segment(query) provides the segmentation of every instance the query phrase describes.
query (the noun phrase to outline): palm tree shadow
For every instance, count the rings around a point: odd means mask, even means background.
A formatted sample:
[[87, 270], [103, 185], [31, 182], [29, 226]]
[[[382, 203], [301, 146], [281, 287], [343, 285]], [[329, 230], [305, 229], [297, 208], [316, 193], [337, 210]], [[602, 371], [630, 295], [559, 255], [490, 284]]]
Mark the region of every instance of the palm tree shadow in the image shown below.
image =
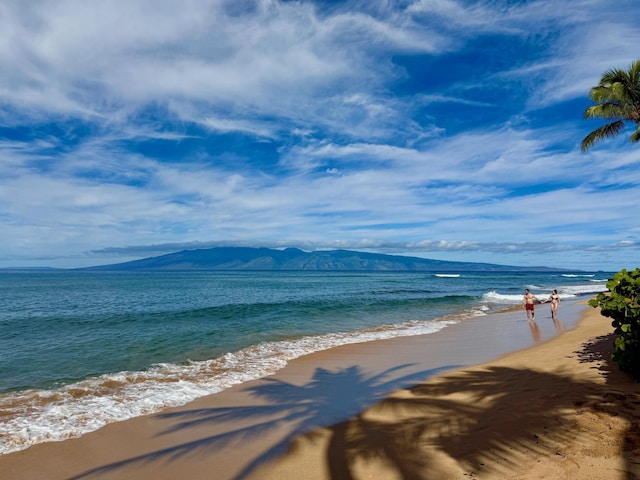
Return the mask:
[[[451, 472], [441, 465], [456, 465], [472, 476], [489, 469], [503, 472], [522, 468], [530, 453], [565, 456], [564, 447], [578, 435], [588, 436], [595, 434], [577, 426], [571, 412], [579, 411], [587, 415], [623, 417], [629, 425], [622, 443], [628, 478], [640, 478], [640, 420], [637, 415], [640, 395], [626, 393], [602, 384], [578, 381], [568, 376], [536, 371], [494, 366], [490, 368], [469, 370], [445, 376], [439, 381], [419, 385], [394, 393], [373, 408], [332, 427], [322, 435], [317, 432], [304, 438], [325, 448], [327, 468], [332, 479], [349, 480], [356, 478], [357, 466], [373, 462], [391, 469], [403, 480], [422, 480], [447, 477]], [[581, 362], [593, 362], [598, 369], [604, 371], [612, 365], [599, 351], [612, 339], [603, 337], [576, 354]], [[516, 413], [507, 418], [507, 412]]]
[[364, 375], [359, 366], [352, 366], [335, 372], [317, 367], [310, 381], [302, 385], [297, 385], [274, 378], [263, 379], [262, 383], [245, 389], [251, 396], [260, 399], [261, 405], [183, 410], [156, 415], [156, 419], [170, 421], [172, 425], [161, 433], [169, 434], [210, 425], [219, 427], [223, 421], [232, 424], [251, 424], [192, 441], [99, 467], [82, 473], [70, 479], [83, 479], [117, 471], [128, 466], [171, 461], [187, 456], [209, 455], [224, 447], [238, 445], [249, 439], [267, 435], [284, 425], [287, 434], [264, 452], [251, 459], [247, 464], [233, 479], [240, 480], [244, 478], [265, 462], [284, 453], [295, 438], [320, 427], [325, 427], [345, 420], [372, 406], [393, 391], [406, 387], [447, 370], [458, 368], [458, 364], [406, 374], [400, 373], [412, 365], [400, 365], [368, 377]]

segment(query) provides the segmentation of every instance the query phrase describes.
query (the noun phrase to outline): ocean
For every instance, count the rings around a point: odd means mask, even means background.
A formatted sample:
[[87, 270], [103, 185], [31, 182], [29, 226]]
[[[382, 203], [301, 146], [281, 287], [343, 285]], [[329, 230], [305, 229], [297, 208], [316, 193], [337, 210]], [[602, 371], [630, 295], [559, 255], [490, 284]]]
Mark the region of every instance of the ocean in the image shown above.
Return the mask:
[[541, 298], [547, 298], [553, 288], [565, 299], [606, 291], [605, 283], [612, 273], [467, 273], [455, 274], [355, 272], [107, 272], [64, 270], [60, 271], [0, 271], [0, 454], [10, 453], [38, 443], [73, 438], [111, 423], [177, 406], [236, 385], [274, 373], [296, 357], [336, 346], [402, 336], [430, 334], [464, 320], [519, 305], [525, 287]]

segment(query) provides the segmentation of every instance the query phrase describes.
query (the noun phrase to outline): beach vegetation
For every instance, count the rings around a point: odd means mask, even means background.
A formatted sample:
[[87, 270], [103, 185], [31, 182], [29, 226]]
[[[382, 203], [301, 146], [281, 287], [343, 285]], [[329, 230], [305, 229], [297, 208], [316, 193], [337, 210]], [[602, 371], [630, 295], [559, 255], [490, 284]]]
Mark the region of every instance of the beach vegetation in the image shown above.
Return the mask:
[[591, 307], [600, 307], [602, 315], [613, 319], [612, 324], [615, 336], [612, 358], [622, 371], [640, 380], [640, 267], [632, 271], [622, 270], [614, 275], [607, 283], [607, 292], [600, 293], [588, 302]]
[[589, 107], [584, 112], [584, 119], [598, 118], [607, 119], [608, 123], [592, 131], [582, 140], [581, 148], [583, 152], [589, 149], [594, 143], [614, 136], [621, 132], [627, 122], [635, 123], [636, 128], [630, 137], [631, 142], [640, 142], [640, 60], [636, 60], [630, 66], [628, 70], [614, 69], [607, 71], [603, 74], [599, 83], [589, 91], [589, 96], [596, 104]]

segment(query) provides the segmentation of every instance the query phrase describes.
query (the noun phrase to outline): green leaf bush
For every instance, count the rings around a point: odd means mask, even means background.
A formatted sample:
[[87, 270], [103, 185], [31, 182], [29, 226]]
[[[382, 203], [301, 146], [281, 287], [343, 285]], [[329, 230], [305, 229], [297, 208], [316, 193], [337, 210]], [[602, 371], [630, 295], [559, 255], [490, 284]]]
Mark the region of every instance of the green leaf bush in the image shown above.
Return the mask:
[[638, 302], [640, 295], [640, 267], [630, 272], [624, 269], [614, 275], [606, 284], [608, 292], [598, 294], [595, 298], [589, 301], [589, 305], [593, 307], [600, 307], [602, 315], [613, 319], [612, 324], [616, 336], [612, 358], [622, 371], [632, 375], [636, 380], [640, 379], [640, 306]]

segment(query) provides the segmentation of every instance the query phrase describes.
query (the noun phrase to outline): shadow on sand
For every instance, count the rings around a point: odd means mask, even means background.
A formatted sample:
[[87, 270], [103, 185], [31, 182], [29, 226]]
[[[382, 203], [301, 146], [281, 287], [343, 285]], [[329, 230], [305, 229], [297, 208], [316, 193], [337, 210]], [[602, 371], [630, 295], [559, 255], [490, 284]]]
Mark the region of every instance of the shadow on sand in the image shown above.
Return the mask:
[[259, 384], [244, 390], [261, 401], [262, 405], [183, 410], [156, 415], [156, 419], [170, 421], [172, 426], [163, 433], [168, 434], [209, 425], [218, 426], [223, 423], [234, 425], [250, 423], [245, 427], [232, 429], [224, 433], [218, 434], [100, 467], [75, 476], [71, 480], [94, 478], [107, 474], [117, 474], [118, 470], [135, 464], [142, 465], [154, 462], [166, 462], [193, 455], [209, 455], [221, 448], [232, 446], [241, 447], [244, 442], [269, 433], [285, 425], [287, 433], [284, 438], [276, 442], [264, 453], [255, 456], [234, 479], [241, 480], [266, 461], [284, 453], [296, 437], [318, 428], [331, 425], [358, 414], [381, 400], [392, 391], [407, 387], [444, 371], [459, 368], [454, 365], [402, 375], [401, 371], [412, 365], [400, 365], [369, 377], [364, 376], [360, 368], [355, 366], [336, 371], [317, 368], [311, 380], [305, 385], [296, 385], [273, 378], [266, 378]]
[[[575, 414], [624, 419], [629, 426], [616, 445], [621, 445], [627, 479], [640, 478], [640, 395], [621, 391], [614, 387], [589, 382], [583, 383], [561, 375], [496, 366], [482, 370], [465, 371], [445, 376], [442, 381], [421, 384], [392, 395], [368, 411], [330, 428], [328, 432], [316, 432], [306, 436], [306, 441], [322, 443], [326, 452], [327, 468], [332, 479], [349, 480], [356, 478], [354, 473], [356, 464], [378, 460], [403, 480], [423, 480], [448, 477], [451, 472], [438, 466], [456, 464], [465, 468], [471, 479], [491, 469], [495, 472], [522, 471], [531, 452], [543, 455], [567, 457], [563, 449], [578, 436], [601, 435], [605, 438], [610, 433], [590, 431], [576, 425]], [[612, 336], [608, 335], [597, 339], [576, 354], [580, 362], [592, 364], [605, 375], [617, 368], [603, 352], [610, 350]], [[455, 399], [461, 394], [473, 400], [460, 402]]]
[[[377, 460], [396, 472], [397, 477], [406, 480], [423, 480], [446, 477], [447, 472], [438, 470], [443, 457], [466, 469], [471, 478], [490, 468], [506, 471], [522, 468], [526, 453], [566, 457], [562, 447], [578, 435], [595, 435], [575, 425], [575, 413], [624, 419], [629, 426], [620, 440], [628, 479], [640, 478], [640, 440], [639, 395], [620, 391], [614, 385], [577, 381], [569, 376], [504, 367], [468, 370], [446, 375], [436, 382], [415, 384], [439, 372], [425, 371], [398, 377], [398, 373], [405, 365], [368, 378], [356, 366], [335, 372], [317, 369], [310, 383], [299, 386], [271, 379], [248, 389], [252, 395], [264, 401], [264, 406], [187, 410], [157, 416], [173, 420], [171, 431], [186, 430], [204, 425], [253, 420], [251, 425], [91, 470], [73, 478], [84, 479], [107, 473], [116, 474], [120, 468], [133, 464], [171, 461], [187, 455], [207, 455], [224, 446], [234, 445], [269, 432], [282, 425], [287, 425], [289, 433], [269, 450], [256, 456], [234, 479], [244, 479], [267, 461], [285, 452], [293, 442], [307, 441], [316, 448], [323, 449], [330, 478], [336, 480], [352, 480], [356, 478], [355, 465]], [[580, 362], [593, 364], [605, 377], [618, 368], [609, 361], [611, 335], [596, 339], [575, 354]], [[461, 393], [474, 401], [460, 401]]]

